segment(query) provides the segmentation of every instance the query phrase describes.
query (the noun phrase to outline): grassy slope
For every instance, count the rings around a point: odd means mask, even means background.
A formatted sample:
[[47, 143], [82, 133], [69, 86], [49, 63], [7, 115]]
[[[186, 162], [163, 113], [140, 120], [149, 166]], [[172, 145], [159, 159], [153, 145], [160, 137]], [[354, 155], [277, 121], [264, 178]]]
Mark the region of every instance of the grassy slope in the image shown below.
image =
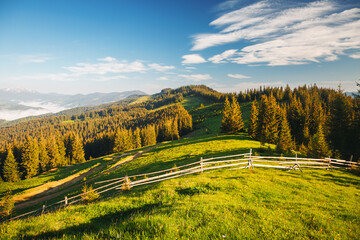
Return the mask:
[[[171, 180], [148, 186], [135, 188], [127, 193], [120, 193], [110, 200], [82, 206], [73, 206], [62, 211], [26, 220], [10, 222], [0, 227], [0, 235], [3, 239], [24, 237], [25, 238], [62, 238], [66, 239], [81, 238], [90, 239], [123, 237], [168, 239], [179, 238], [220, 238], [223, 233], [230, 239], [239, 238], [314, 238], [318, 239], [329, 238], [356, 238], [360, 233], [360, 224], [358, 203], [360, 199], [359, 185], [360, 177], [345, 171], [305, 170], [304, 175], [297, 171], [292, 172], [268, 169], [256, 169], [252, 171], [246, 170], [230, 170], [216, 171]], [[186, 139], [165, 144], [119, 169], [112, 177], [126, 174], [163, 169], [174, 164], [180, 165], [200, 156], [212, 156], [246, 151], [250, 147], [256, 148], [260, 144], [241, 135], [226, 136]]]
[[[87, 239], [110, 238], [153, 238], [164, 239], [184, 238], [199, 239], [216, 238], [221, 239], [224, 233], [228, 239], [241, 238], [314, 238], [318, 239], [355, 238], [360, 234], [360, 224], [358, 203], [360, 199], [360, 177], [348, 172], [306, 170], [303, 175], [298, 171], [291, 172], [269, 169], [255, 169], [254, 171], [244, 170], [230, 170], [216, 171], [179, 178], [148, 186], [134, 188], [129, 193], [119, 193], [107, 201], [81, 206], [72, 206], [62, 211], [31, 219], [11, 222], [0, 226], [0, 239], [17, 238], [62, 238], [66, 239], [81, 238]], [[196, 129], [193, 137], [163, 144], [148, 153], [101, 178], [106, 179], [139, 173], [150, 172], [180, 165], [197, 160], [201, 157], [217, 156], [245, 152], [250, 148], [259, 151], [260, 143], [247, 138], [246, 134], [218, 136], [221, 117], [216, 111], [223, 109], [221, 105], [195, 97], [187, 98], [183, 103], [193, 116], [194, 120], [205, 118], [194, 125]], [[243, 118], [249, 115], [251, 104], [242, 104]], [[202, 101], [205, 106], [201, 107], [198, 101]]]
[[80, 164], [76, 164], [64, 167], [60, 167], [42, 174], [33, 178], [24, 180], [20, 182], [13, 183], [5, 182], [0, 184], [0, 197], [7, 189], [11, 189], [13, 192], [13, 194], [20, 194], [24, 192], [29, 189], [33, 188], [52, 181], [57, 181], [63, 179], [79, 172], [90, 168], [98, 164], [107, 164], [110, 159], [106, 157], [103, 157], [98, 159]]

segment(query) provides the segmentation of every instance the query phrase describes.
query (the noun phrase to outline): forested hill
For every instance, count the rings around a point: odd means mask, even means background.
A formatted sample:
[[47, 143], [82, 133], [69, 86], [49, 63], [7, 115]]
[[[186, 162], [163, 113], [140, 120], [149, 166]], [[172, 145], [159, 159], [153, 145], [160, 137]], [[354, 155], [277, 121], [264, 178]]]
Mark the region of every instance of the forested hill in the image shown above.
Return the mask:
[[[204, 120], [221, 114], [222, 105], [226, 98], [230, 98], [232, 94], [223, 94], [203, 85], [195, 85], [182, 87], [175, 89], [165, 89], [154, 95], [135, 98], [116, 104], [99, 106], [92, 109], [86, 108], [82, 109], [68, 110], [60, 115], [26, 121], [13, 125], [0, 128], [0, 141], [1, 177], [9, 181], [7, 172], [18, 171], [17, 178], [29, 178], [54, 167], [85, 161], [92, 158], [112, 153], [154, 144], [158, 142], [178, 139], [192, 131], [194, 122], [195, 128], [208, 127], [200, 124]], [[287, 86], [274, 88], [270, 87], [262, 87], [241, 92], [235, 96], [235, 100], [243, 104], [253, 102], [251, 111], [243, 115], [245, 123], [249, 122], [249, 127], [240, 130], [249, 132], [250, 136], [263, 142], [278, 144], [278, 150], [283, 152], [296, 150], [308, 155], [334, 156], [349, 159], [352, 155], [354, 160], [359, 159], [360, 133], [360, 122], [359, 97], [347, 97], [339, 90], [319, 88], [315, 86], [304, 86], [293, 89]], [[199, 108], [188, 112], [183, 106], [189, 98], [197, 99]], [[204, 111], [200, 110], [205, 104], [210, 107]]]

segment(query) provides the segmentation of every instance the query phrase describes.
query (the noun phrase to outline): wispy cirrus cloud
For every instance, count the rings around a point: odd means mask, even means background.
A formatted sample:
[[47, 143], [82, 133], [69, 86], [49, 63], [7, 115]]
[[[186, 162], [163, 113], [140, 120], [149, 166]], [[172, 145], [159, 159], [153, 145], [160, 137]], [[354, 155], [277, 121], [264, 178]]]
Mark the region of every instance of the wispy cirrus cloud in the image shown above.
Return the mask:
[[205, 59], [198, 54], [188, 54], [190, 55], [185, 55], [181, 57], [184, 59], [181, 64], [196, 64], [208, 62]]
[[358, 58], [360, 51], [360, 8], [347, 8], [339, 2], [325, 0], [306, 3], [297, 3], [297, 6], [283, 6], [270, 1], [261, 1], [228, 13], [224, 14], [209, 24], [221, 30], [217, 33], [197, 34], [194, 38], [192, 50], [201, 50], [212, 47], [240, 41], [248, 46], [239, 49], [231, 49], [208, 59], [214, 63], [231, 62], [241, 64], [266, 64], [271, 66], [304, 64], [312, 62], [331, 61], [337, 60], [340, 55], [346, 55], [352, 58]]
[[202, 81], [212, 79], [212, 77], [208, 74], [191, 74], [185, 75], [187, 74], [181, 74], [179, 75], [178, 76], [178, 77], [188, 80], [198, 82], [198, 81]]
[[176, 68], [173, 66], [168, 66], [155, 63], [151, 63], [146, 65], [142, 61], [138, 60], [130, 62], [126, 60], [118, 60], [112, 57], [106, 57], [98, 59], [99, 62], [95, 63], [77, 63], [76, 66], [64, 67], [64, 69], [68, 70], [73, 73], [81, 75], [90, 74], [102, 75], [110, 73], [132, 73], [136, 72], [143, 73], [149, 70], [153, 70], [161, 72], [171, 70]]
[[150, 71], [162, 72], [166, 72], [175, 68], [174, 66], [170, 66], [154, 63], [144, 64], [143, 61], [138, 60], [130, 62], [126, 60], [118, 60], [112, 57], [107, 57], [103, 58], [99, 58], [97, 63], [78, 63], [74, 66], [66, 67], [62, 67], [68, 72], [56, 73], [43, 73], [31, 75], [20, 76], [16, 76], [11, 78], [13, 80], [39, 80], [62, 81], [76, 81], [81, 80], [102, 82], [103, 81], [110, 81], [115, 80], [128, 79], [128, 76], [123, 75], [129, 73], [144, 73]]
[[170, 70], [175, 69], [175, 66], [168, 66], [162, 65], [155, 63], [151, 64], [148, 64], [149, 68], [152, 69], [153, 69], [159, 72], [164, 72]]
[[211, 61], [210, 62], [218, 64], [219, 63], [224, 63], [228, 60], [227, 59], [233, 56], [237, 53], [237, 49], [229, 49], [231, 50], [227, 50], [220, 54], [216, 55], [215, 55], [207, 60]]
[[20, 63], [43, 63], [48, 61], [52, 59], [53, 58], [48, 55], [44, 54], [33, 54], [29, 55], [22, 55], [18, 58]]
[[248, 79], [252, 77], [240, 74], [227, 74], [228, 77], [239, 79]]

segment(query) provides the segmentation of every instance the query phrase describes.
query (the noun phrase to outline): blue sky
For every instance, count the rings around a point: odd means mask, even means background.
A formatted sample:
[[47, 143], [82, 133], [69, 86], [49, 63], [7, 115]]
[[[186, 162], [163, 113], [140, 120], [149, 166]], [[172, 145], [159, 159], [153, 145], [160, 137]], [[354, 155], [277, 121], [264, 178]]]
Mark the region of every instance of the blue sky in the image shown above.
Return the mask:
[[295, 86], [307, 84], [336, 88], [339, 83], [346, 92], [356, 90], [355, 82], [360, 79], [360, 4], [359, 0], [347, 1], [302, 1], [274, 0], [256, 1], [236, 0], [222, 1], [206, 0], [156, 1], [140, 0], [96, 1], [0, 0], [0, 88], [10, 88], [21, 87], [41, 92], [80, 93], [140, 90], [150, 93], [158, 92], [163, 88], [194, 84], [204, 84], [223, 92], [244, 90], [248, 88], [256, 88], [261, 85], [272, 86]]

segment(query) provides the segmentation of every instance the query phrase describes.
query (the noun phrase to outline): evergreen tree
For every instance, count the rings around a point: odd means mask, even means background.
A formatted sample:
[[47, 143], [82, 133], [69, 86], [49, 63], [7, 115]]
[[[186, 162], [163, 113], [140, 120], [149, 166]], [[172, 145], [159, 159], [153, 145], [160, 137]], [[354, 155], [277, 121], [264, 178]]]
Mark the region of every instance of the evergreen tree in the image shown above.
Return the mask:
[[232, 132], [236, 132], [241, 131], [244, 127], [243, 119], [242, 118], [242, 114], [239, 103], [238, 102], [234, 94], [232, 97], [231, 110], [232, 130]]
[[42, 135], [39, 140], [39, 155], [40, 171], [42, 172], [46, 171], [49, 164], [49, 156], [46, 147], [46, 143]]
[[136, 129], [134, 132], [134, 141], [135, 139], [134, 144], [135, 149], [140, 148], [141, 148], [142, 144], [141, 146], [141, 141], [140, 130], [141, 129], [137, 128]]
[[221, 124], [221, 131], [224, 132], [230, 132], [231, 130], [231, 108], [230, 103], [227, 97], [225, 99], [223, 113], [223, 118]]
[[178, 120], [177, 118], [173, 120], [172, 123], [171, 129], [172, 133], [172, 140], [176, 140], [180, 139], [178, 127]]
[[310, 141], [309, 148], [310, 154], [314, 157], [319, 157], [317, 158], [328, 156], [330, 153], [328, 145], [326, 142], [325, 137], [323, 131], [322, 125], [320, 125], [318, 129], [318, 132], [314, 135], [312, 137]]
[[11, 147], [9, 147], [7, 151], [7, 156], [4, 162], [3, 170], [3, 174], [5, 181], [12, 182], [16, 182], [20, 181], [20, 176], [18, 166], [18, 164], [15, 159]]
[[147, 146], [156, 144], [156, 134], [155, 127], [153, 125], [149, 125], [147, 126], [141, 130], [141, 132], [142, 146]]
[[32, 178], [32, 177], [37, 175], [39, 171], [39, 155], [38, 146], [37, 142], [33, 139], [27, 135], [25, 143], [22, 148], [22, 157], [21, 155], [22, 161], [22, 168], [23, 166], [25, 172], [24, 173], [25, 178]]
[[298, 145], [300, 145], [304, 143], [304, 131], [305, 123], [304, 110], [303, 110], [301, 102], [295, 97], [291, 99], [289, 107], [287, 112], [289, 124], [290, 124], [291, 132], [292, 136], [294, 136], [295, 140]]
[[85, 156], [84, 152], [83, 145], [78, 135], [72, 132], [71, 133], [67, 135], [65, 142], [66, 150], [66, 155], [69, 160], [71, 164], [85, 162]]
[[48, 164], [45, 169], [47, 170], [52, 169], [60, 165], [62, 161], [61, 160], [57, 142], [56, 143], [56, 139], [54, 136], [50, 136], [47, 142], [46, 146], [46, 150], [48, 154], [48, 158], [49, 158]]
[[265, 142], [276, 143], [278, 136], [279, 112], [279, 108], [276, 102], [276, 100], [271, 94], [269, 98], [264, 95], [263, 95], [261, 99], [259, 110], [258, 134], [258, 139], [260, 139], [260, 141]]
[[59, 132], [56, 132], [55, 138], [58, 151], [58, 158], [59, 156], [57, 163], [58, 166], [64, 166], [70, 163], [66, 156], [66, 149], [65, 144]]
[[72, 148], [73, 152], [72, 151], [72, 156], [71, 161], [74, 163], [81, 163], [85, 162], [85, 156], [83, 146], [83, 144], [81, 140], [78, 135], [75, 135], [75, 136]]
[[254, 101], [252, 105], [250, 119], [249, 118], [249, 123], [248, 132], [250, 137], [255, 139], [257, 134], [258, 124], [258, 118], [259, 112], [257, 107], [256, 106], [256, 101]]
[[346, 153], [348, 152], [348, 148], [353, 140], [349, 139], [350, 133], [350, 125], [353, 118], [352, 110], [352, 106], [351, 106], [347, 97], [343, 95], [341, 91], [333, 94], [330, 98], [330, 112], [328, 124], [329, 132], [328, 137], [330, 141], [333, 150], [338, 150], [343, 153], [344, 158], [348, 157]]
[[285, 110], [280, 110], [281, 114], [281, 117], [279, 127], [279, 135], [277, 145], [277, 150], [280, 152], [288, 152], [293, 149], [293, 144], [292, 137], [290, 132], [290, 128], [288, 123]]
[[119, 128], [118, 128], [115, 135], [114, 143], [114, 147], [113, 151], [116, 152], [123, 152], [125, 150], [124, 147], [124, 143], [125, 139], [124, 134], [124, 130]]
[[230, 133], [234, 133], [239, 131], [243, 129], [244, 125], [242, 118], [242, 113], [238, 102], [234, 94], [232, 97], [232, 103], [230, 104], [227, 98], [225, 99], [223, 115], [221, 130], [224, 132]]

